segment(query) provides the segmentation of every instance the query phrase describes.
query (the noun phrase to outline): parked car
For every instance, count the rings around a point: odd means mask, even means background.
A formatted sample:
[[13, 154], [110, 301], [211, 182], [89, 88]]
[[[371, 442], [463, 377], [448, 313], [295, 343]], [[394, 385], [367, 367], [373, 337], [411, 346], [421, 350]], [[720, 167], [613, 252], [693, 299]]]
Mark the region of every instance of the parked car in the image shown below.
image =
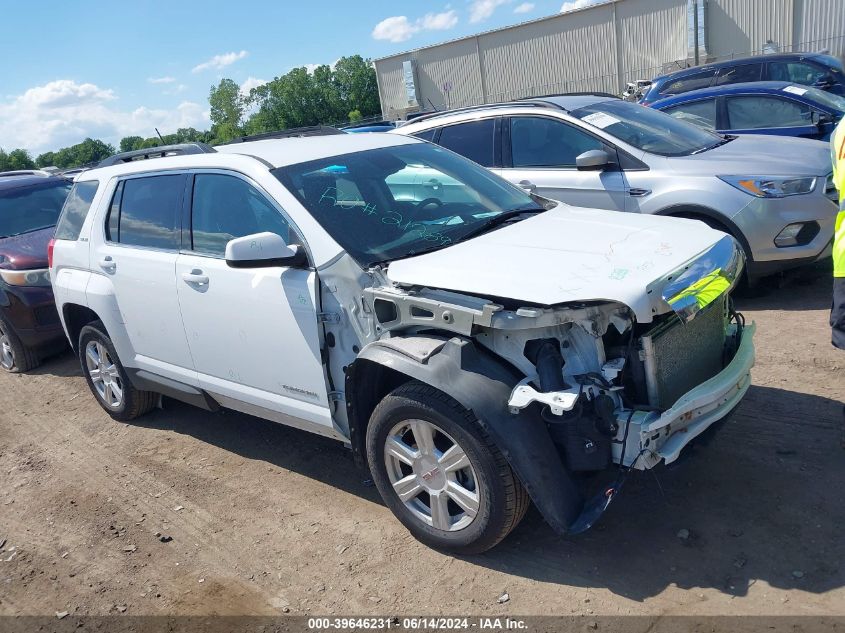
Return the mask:
[[0, 369], [9, 372], [22, 372], [35, 368], [45, 356], [64, 348], [65, 337], [55, 308], [48, 269], [48, 243], [52, 237], [59, 214], [71, 187], [70, 180], [34, 170], [0, 173]]
[[655, 102], [651, 107], [703, 128], [723, 134], [765, 134], [800, 137], [828, 141], [839, 120], [845, 115], [845, 97], [813, 88], [786, 82], [756, 82], [737, 84], [691, 91]]
[[[731, 237], [693, 221], [578, 209], [532, 196], [468, 160], [435, 145], [399, 135], [373, 134], [274, 139], [210, 147], [197, 144], [168, 149], [169, 157], [141, 160], [139, 151], [120, 155], [77, 177], [73, 195], [89, 204], [65, 206], [52, 250], [51, 273], [63, 324], [97, 403], [116, 420], [131, 420], [154, 408], [162, 393], [207, 409], [230, 408], [341, 440], [368, 469], [387, 506], [418, 539], [432, 546], [458, 552], [479, 552], [494, 546], [520, 522], [531, 499], [559, 533], [587, 530], [618, 491], [619, 483], [602, 488], [592, 501], [578, 472], [646, 468], [675, 460], [692, 440], [732, 411], [749, 387], [754, 328], [733, 311], [728, 295], [742, 269], [742, 251]], [[399, 199], [388, 180], [409, 167], [450, 179], [465, 194], [453, 203], [434, 190], [420, 202]]]
[[391, 121], [381, 121], [381, 122], [365, 124], [352, 125], [340, 128], [343, 132], [353, 134], [357, 133], [378, 132], [386, 132], [396, 127], [395, 122]]
[[781, 53], [733, 59], [684, 69], [655, 78], [640, 103], [646, 105], [666, 97], [712, 86], [760, 81], [783, 81], [817, 88], [840, 95], [845, 95], [845, 69], [841, 60], [823, 53]]
[[[829, 254], [836, 213], [829, 149], [826, 143], [803, 139], [766, 137], [759, 135], [720, 136], [652, 109], [611, 96], [577, 94], [545, 97], [501, 104], [480, 106], [432, 115], [401, 126], [394, 133], [423, 138], [460, 153], [533, 193], [581, 207], [695, 218], [734, 236], [742, 245], [748, 260], [747, 273], [750, 280], [808, 263]], [[419, 198], [432, 183], [420, 181]]]

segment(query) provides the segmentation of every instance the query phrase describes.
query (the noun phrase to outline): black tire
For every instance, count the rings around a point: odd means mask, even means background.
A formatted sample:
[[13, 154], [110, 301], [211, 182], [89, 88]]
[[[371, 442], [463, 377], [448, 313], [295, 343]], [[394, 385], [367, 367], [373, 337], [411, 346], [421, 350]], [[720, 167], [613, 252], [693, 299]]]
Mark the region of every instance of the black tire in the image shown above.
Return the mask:
[[2, 362], [2, 356], [0, 356], [0, 369], [12, 373], [21, 373], [29, 371], [37, 367], [41, 364], [41, 358], [37, 353], [24, 345], [11, 326], [6, 320], [0, 317], [0, 346], [5, 341], [8, 345], [12, 360], [11, 366], [7, 367]]
[[[498, 448], [483, 430], [473, 414], [443, 392], [423, 383], [412, 381], [401, 386], [386, 396], [378, 405], [371, 416], [366, 435], [367, 456], [373, 480], [387, 506], [418, 540], [433, 548], [459, 554], [477, 554], [492, 548], [508, 535], [524, 517], [529, 505], [529, 496]], [[452, 531], [437, 529], [416, 516], [397, 495], [390, 480], [384, 449], [389, 434], [396, 425], [409, 420], [420, 420], [432, 424], [456, 442], [468, 457], [480, 491], [478, 513], [466, 527]]]
[[[120, 421], [128, 421], [138, 418], [155, 408], [160, 396], [154, 392], [138, 390], [132, 384], [101, 321], [95, 321], [82, 328], [79, 338], [78, 351], [82, 370], [91, 391], [102, 408], [114, 419]], [[118, 405], [110, 406], [97, 390], [88, 369], [86, 361], [86, 350], [90, 342], [97, 342], [106, 349], [109, 357], [117, 372], [122, 390], [122, 398]]]

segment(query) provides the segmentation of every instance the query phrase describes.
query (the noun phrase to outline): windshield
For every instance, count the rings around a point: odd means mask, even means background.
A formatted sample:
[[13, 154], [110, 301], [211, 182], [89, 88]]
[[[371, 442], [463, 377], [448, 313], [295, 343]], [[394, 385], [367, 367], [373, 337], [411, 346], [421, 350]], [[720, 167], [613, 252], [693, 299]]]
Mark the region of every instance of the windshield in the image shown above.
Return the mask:
[[571, 111], [571, 115], [606, 132], [624, 142], [646, 152], [664, 156], [682, 156], [700, 152], [718, 145], [723, 142], [723, 138], [716, 134], [702, 129], [692, 124], [674, 118], [666, 113], [636, 104], [619, 100], [610, 100]]
[[55, 180], [13, 189], [0, 190], [0, 237], [9, 237], [55, 226], [60, 212], [68, 192], [71, 186], [70, 182]]
[[799, 90], [805, 90], [804, 96], [824, 106], [841, 112], [845, 112], [845, 97], [814, 88], [800, 85]]
[[363, 266], [404, 257], [444, 247], [476, 234], [499, 215], [523, 210], [540, 212], [544, 210], [526, 193], [472, 162], [445, 149], [428, 143], [413, 143], [358, 152], [278, 168], [272, 172], [300, 201], [333, 238]]

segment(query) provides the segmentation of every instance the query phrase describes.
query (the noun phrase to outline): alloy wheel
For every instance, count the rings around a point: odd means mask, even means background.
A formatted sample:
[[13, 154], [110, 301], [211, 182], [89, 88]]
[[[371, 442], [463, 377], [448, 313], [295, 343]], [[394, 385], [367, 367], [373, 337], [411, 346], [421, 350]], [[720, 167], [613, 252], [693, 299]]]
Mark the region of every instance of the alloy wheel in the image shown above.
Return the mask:
[[109, 408], [118, 409], [123, 403], [123, 384], [119, 372], [106, 347], [98, 341], [92, 339], [86, 346], [85, 353], [86, 367], [95, 389], [100, 398]]
[[389, 480], [399, 498], [413, 515], [428, 525], [444, 531], [456, 531], [468, 527], [478, 514], [481, 495], [479, 481], [467, 455], [461, 446], [450, 436], [434, 424], [423, 420], [408, 420], [396, 424], [387, 436], [384, 449], [385, 463]]
[[11, 342], [10, 338], [3, 325], [0, 323], [0, 367], [6, 370], [12, 370], [15, 364], [14, 357], [12, 351]]

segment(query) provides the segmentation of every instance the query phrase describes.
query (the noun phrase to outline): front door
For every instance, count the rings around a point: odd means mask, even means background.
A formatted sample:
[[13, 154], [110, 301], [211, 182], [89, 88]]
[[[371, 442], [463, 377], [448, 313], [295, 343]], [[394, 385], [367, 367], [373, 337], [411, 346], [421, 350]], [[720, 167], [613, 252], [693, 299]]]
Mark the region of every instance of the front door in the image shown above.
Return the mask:
[[322, 360], [317, 315], [317, 275], [313, 270], [273, 266], [246, 269], [229, 267], [224, 258], [226, 244], [230, 239], [267, 231], [278, 233], [289, 243], [303, 243], [294, 233], [280, 209], [253, 183], [238, 175], [219, 173], [195, 173], [190, 191], [191, 230], [184, 233], [183, 250], [176, 263], [176, 282], [186, 334], [201, 386], [226, 406], [329, 435], [334, 435]]
[[506, 167], [495, 171], [511, 182], [540, 195], [576, 206], [625, 211], [626, 183], [624, 174], [615, 163], [603, 171], [581, 171], [576, 168], [576, 157], [589, 150], [607, 150], [612, 160], [616, 160], [615, 150], [609, 147], [599, 139], [573, 125], [551, 117], [537, 116], [514, 116], [505, 123], [503, 150]]
[[183, 173], [126, 178], [118, 183], [108, 215], [104, 241], [96, 234], [92, 237], [94, 264], [99, 272], [110, 278], [120, 314], [107, 316], [104, 320], [116, 318], [122, 321], [135, 355], [131, 365], [187, 384], [196, 385], [197, 381], [180, 314], [174, 272], [180, 244], [180, 208], [186, 177]]

